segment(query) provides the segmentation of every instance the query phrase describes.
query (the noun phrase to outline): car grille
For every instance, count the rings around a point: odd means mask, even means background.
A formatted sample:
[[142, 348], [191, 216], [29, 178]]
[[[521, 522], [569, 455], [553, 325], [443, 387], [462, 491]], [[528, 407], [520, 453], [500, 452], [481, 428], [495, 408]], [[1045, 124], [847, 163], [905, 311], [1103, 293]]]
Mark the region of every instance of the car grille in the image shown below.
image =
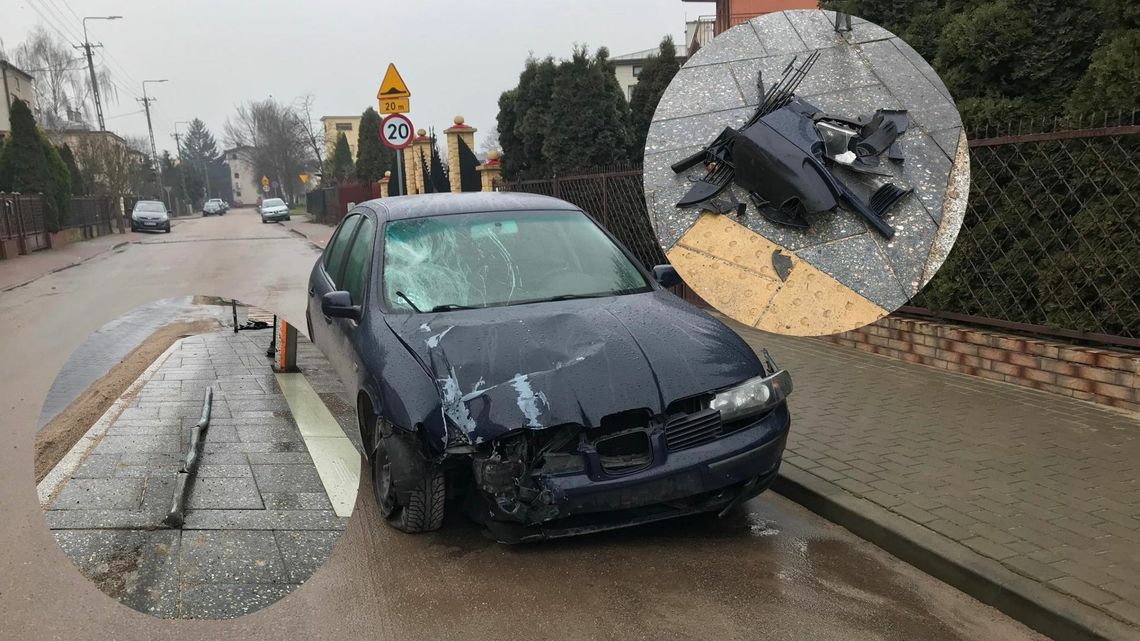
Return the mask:
[[666, 441], [670, 451], [678, 451], [702, 445], [711, 442], [720, 436], [722, 424], [719, 411], [712, 409], [706, 409], [697, 412], [673, 416], [668, 419], [665, 426]]

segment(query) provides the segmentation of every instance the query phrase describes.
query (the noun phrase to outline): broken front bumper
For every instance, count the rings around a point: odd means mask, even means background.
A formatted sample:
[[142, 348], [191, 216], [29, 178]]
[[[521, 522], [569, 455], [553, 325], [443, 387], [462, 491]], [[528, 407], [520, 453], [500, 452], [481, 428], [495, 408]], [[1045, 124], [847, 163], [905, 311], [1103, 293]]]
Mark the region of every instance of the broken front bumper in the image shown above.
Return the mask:
[[491, 514], [485, 525], [497, 539], [506, 543], [561, 537], [629, 526], [691, 514], [720, 510], [764, 491], [775, 479], [790, 427], [790, 414], [785, 402], [751, 424], [703, 445], [674, 452], [668, 450], [664, 432], [652, 434], [653, 463], [640, 471], [614, 476], [598, 472], [602, 468], [588, 457], [584, 471], [567, 474], [546, 474], [539, 477], [540, 491], [527, 503], [515, 498], [507, 501], [487, 496]]

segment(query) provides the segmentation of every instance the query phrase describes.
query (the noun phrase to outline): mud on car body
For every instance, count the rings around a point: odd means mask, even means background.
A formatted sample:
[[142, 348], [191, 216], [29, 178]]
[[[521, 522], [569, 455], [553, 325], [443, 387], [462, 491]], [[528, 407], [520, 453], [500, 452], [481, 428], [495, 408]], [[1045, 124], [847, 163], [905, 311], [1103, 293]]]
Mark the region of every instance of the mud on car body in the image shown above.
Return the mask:
[[767, 488], [775, 477], [791, 421], [786, 402], [792, 379], [768, 358], [763, 362], [731, 329], [664, 289], [678, 279], [668, 265], [647, 274], [614, 239], [578, 208], [557, 199], [523, 194], [442, 194], [382, 199], [361, 204], [343, 221], [311, 273], [307, 314], [309, 333], [356, 397], [362, 442], [372, 464], [373, 487], [382, 514], [392, 525], [411, 533], [440, 527], [445, 509], [460, 506], [501, 541], [511, 542], [576, 534], [700, 512], [723, 511]]

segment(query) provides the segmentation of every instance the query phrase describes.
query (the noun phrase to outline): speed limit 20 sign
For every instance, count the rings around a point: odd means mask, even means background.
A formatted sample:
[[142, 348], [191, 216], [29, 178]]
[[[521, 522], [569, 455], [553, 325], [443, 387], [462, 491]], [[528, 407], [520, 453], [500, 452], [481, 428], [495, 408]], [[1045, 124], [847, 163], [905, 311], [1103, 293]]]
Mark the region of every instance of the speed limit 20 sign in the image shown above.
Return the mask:
[[387, 116], [382, 120], [380, 128], [380, 137], [384, 144], [392, 149], [399, 150], [406, 148], [411, 142], [414, 130], [411, 120], [402, 114], [392, 114]]

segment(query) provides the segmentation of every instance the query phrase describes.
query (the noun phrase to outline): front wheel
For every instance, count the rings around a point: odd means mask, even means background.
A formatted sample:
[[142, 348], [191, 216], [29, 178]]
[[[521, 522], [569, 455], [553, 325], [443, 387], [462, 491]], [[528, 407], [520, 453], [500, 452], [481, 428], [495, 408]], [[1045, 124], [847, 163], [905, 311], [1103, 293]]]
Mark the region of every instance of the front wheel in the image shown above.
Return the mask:
[[394, 488], [392, 478], [392, 466], [384, 439], [382, 439], [372, 459], [372, 479], [375, 498], [381, 514], [390, 525], [401, 531], [409, 533], [420, 533], [439, 529], [443, 522], [446, 493], [445, 479], [442, 471], [430, 463], [425, 464], [423, 477], [417, 487], [408, 493], [406, 506], [401, 503]]

